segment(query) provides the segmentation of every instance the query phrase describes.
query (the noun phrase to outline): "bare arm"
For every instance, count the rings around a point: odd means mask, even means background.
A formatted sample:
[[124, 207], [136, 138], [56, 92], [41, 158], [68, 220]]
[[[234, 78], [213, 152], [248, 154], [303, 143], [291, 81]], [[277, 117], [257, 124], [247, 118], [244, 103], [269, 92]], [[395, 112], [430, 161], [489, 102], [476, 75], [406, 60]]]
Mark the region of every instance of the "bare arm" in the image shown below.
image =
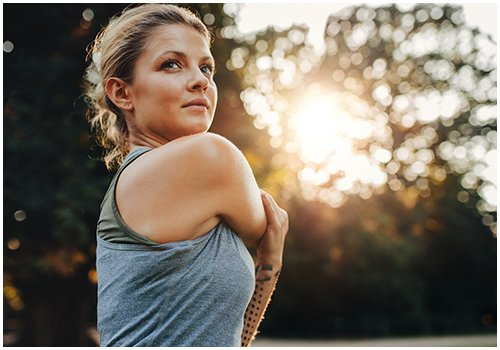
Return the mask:
[[214, 144], [217, 149], [217, 155], [218, 171], [217, 184], [213, 188], [213, 196], [214, 200], [219, 200], [216, 204], [218, 209], [217, 214], [224, 219], [246, 244], [250, 245], [257, 246], [265, 232], [267, 222], [263, 204], [261, 198], [259, 189], [250, 166], [244, 156], [234, 145], [224, 138], [214, 135]]
[[278, 206], [272, 197], [263, 191], [261, 191], [262, 199], [266, 213], [268, 222], [267, 229], [258, 247], [257, 252], [256, 280], [254, 293], [245, 313], [243, 330], [241, 338], [241, 345], [245, 347], [249, 346], [257, 334], [257, 330], [269, 303], [281, 270], [284, 240], [288, 231], [288, 216], [286, 212]]
[[250, 167], [244, 156], [231, 142], [220, 136], [209, 133], [202, 133], [177, 139], [149, 152], [132, 163], [121, 175], [117, 187], [117, 205], [124, 220], [131, 228], [158, 243], [164, 243], [195, 238], [204, 234], [214, 227], [221, 219], [225, 220], [247, 245], [257, 245], [266, 229], [266, 217], [259, 190]]
[[276, 266], [258, 264], [256, 268], [256, 280], [254, 293], [245, 313], [244, 318], [244, 325], [241, 340], [241, 347], [247, 347], [254, 340], [257, 333], [258, 328], [269, 303], [272, 295], [275, 289], [276, 283], [281, 269]]

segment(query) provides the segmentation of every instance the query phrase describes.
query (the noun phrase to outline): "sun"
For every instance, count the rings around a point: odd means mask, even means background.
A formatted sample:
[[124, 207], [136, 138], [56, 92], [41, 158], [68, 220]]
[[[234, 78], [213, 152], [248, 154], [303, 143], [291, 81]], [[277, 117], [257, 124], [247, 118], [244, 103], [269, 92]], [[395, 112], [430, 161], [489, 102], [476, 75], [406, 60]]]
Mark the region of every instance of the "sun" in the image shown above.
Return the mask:
[[359, 116], [352, 116], [349, 112], [338, 107], [332, 99], [326, 98], [307, 102], [296, 115], [292, 117], [289, 124], [296, 134], [294, 141], [298, 147], [299, 155], [304, 165], [299, 177], [303, 182], [309, 182], [315, 185], [324, 184], [331, 181], [331, 185], [335, 190], [347, 193], [352, 192], [356, 193], [362, 188], [382, 186], [387, 180], [387, 175], [383, 166], [391, 157], [379, 150], [373, 150], [373, 154], [363, 149], [358, 149], [357, 141], [367, 139], [373, 134], [374, 126], [373, 122], [364, 119]]
[[336, 140], [335, 136], [341, 131], [341, 125], [338, 119], [338, 114], [335, 110], [331, 102], [325, 99], [307, 104], [298, 115], [291, 120], [291, 125], [296, 131], [300, 144], [300, 149], [305, 162], [310, 161], [319, 163], [336, 150]]

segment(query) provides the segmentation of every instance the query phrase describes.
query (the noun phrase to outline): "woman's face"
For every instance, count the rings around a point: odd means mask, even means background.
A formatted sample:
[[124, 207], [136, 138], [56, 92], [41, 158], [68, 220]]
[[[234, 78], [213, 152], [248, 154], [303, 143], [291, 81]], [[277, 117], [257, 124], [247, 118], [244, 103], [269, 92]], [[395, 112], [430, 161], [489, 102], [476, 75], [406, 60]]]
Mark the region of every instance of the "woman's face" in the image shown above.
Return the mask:
[[133, 80], [129, 87], [133, 107], [132, 118], [128, 121], [134, 125], [128, 130], [135, 129], [144, 135], [162, 144], [180, 137], [207, 131], [212, 123], [217, 101], [217, 88], [213, 80], [214, 62], [206, 39], [196, 30], [186, 25], [180, 24], [159, 26], [150, 36], [144, 52], [137, 60]]

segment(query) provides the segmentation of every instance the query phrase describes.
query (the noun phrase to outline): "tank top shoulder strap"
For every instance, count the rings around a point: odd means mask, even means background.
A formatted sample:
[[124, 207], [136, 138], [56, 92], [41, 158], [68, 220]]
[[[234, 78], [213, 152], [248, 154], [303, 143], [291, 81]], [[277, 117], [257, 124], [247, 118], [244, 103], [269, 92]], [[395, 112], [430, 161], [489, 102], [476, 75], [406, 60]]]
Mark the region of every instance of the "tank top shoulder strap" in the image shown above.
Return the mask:
[[125, 169], [128, 166], [135, 160], [142, 155], [151, 150], [152, 149], [144, 148], [142, 149], [138, 149], [131, 152], [127, 155], [112, 179], [110, 189], [113, 188], [113, 192], [114, 192], [114, 188], [121, 174]]
[[98, 224], [98, 236], [105, 241], [116, 243], [140, 243], [148, 245], [158, 245], [154, 242], [134, 231], [128, 227], [121, 217], [116, 204], [115, 191], [118, 180], [124, 169], [140, 156], [151, 150], [152, 149], [139, 149], [130, 153], [124, 160], [122, 164], [112, 179], [103, 200], [101, 204], [101, 213]]
[[127, 155], [120, 167], [117, 173], [117, 174], [120, 173], [129, 165], [136, 159], [140, 156], [153, 149], [145, 148], [141, 148], [143, 149], [138, 149], [133, 151]]
[[[133, 151], [127, 155], [117, 171], [112, 178], [109, 186], [107, 191], [105, 195], [105, 199], [109, 196], [109, 195], [114, 194], [115, 187], [119, 177], [125, 168], [129, 165], [136, 159], [140, 156], [147, 152], [151, 150], [152, 149], [143, 148], [145, 149], [138, 149]], [[101, 203], [101, 211], [103, 205], [105, 201], [105, 200]]]

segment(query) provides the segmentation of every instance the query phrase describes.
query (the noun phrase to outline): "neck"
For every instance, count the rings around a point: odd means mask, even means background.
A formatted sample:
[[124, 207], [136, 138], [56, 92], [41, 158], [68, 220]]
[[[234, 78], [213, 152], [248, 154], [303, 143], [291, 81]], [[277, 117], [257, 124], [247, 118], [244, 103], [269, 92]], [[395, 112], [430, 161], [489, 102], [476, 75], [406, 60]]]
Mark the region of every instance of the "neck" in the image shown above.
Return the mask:
[[139, 128], [132, 124], [127, 121], [127, 125], [129, 132], [128, 138], [129, 148], [130, 152], [131, 152], [137, 149], [146, 148], [151, 148], [151, 149], [160, 147], [171, 141], [160, 135], [154, 134], [156, 135], [149, 135], [145, 133]]
[[138, 135], [134, 133], [129, 133], [129, 146], [130, 152], [131, 152], [137, 149], [146, 148], [151, 148], [151, 149], [160, 147], [161, 146], [168, 142], [168, 140], [165, 140], [165, 142], [161, 142], [147, 137], [142, 137], [145, 135]]

